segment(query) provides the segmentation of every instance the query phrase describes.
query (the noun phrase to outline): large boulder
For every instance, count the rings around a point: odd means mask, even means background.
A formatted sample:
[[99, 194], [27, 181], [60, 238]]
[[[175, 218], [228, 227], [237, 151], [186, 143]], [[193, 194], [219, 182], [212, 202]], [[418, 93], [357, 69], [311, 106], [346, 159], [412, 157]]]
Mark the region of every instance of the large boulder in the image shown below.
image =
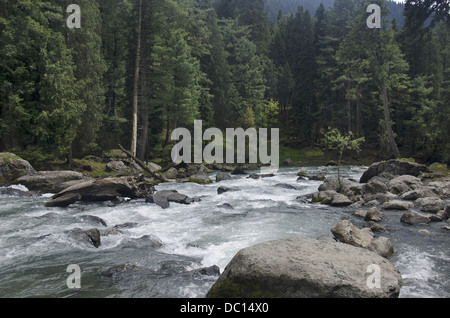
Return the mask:
[[[329, 240], [318, 240], [295, 237], [282, 240], [268, 242], [243, 249], [236, 254], [207, 294], [208, 298], [258, 298], [262, 297], [279, 298], [379, 298], [398, 297], [402, 283], [401, 275], [388, 260], [368, 250]], [[370, 275], [373, 265], [381, 270], [380, 281], [380, 288], [373, 288]]]
[[208, 184], [213, 182], [213, 180], [211, 180], [206, 172], [201, 171], [194, 174], [189, 177], [188, 182], [196, 183], [201, 184]]
[[128, 197], [132, 199], [141, 198], [145, 198], [154, 192], [154, 186], [143, 176], [132, 176], [128, 177], [112, 177], [101, 179], [91, 180], [74, 185], [60, 192], [53, 196], [52, 200], [45, 204], [49, 207], [62, 206], [60, 207], [68, 206], [67, 202], [73, 203], [77, 201], [92, 202], [113, 200], [119, 197]]
[[114, 160], [109, 162], [106, 164], [106, 171], [111, 172], [116, 172], [121, 173], [131, 171], [129, 167], [125, 165], [126, 164], [122, 161], [118, 160]]
[[382, 162], [374, 163], [365, 171], [360, 179], [360, 183], [366, 183], [372, 178], [376, 176], [381, 176], [386, 178], [391, 179], [397, 176], [406, 175], [419, 176], [421, 172], [429, 172], [428, 168], [424, 165], [418, 164], [413, 162], [402, 160], [389, 160]]
[[0, 152], [0, 186], [9, 185], [16, 179], [22, 176], [35, 172], [35, 170], [28, 161], [25, 160], [12, 153], [6, 152]]
[[90, 179], [85, 179], [82, 173], [73, 171], [39, 171], [21, 177], [15, 180], [15, 183], [21, 184], [25, 186], [29, 189], [33, 191], [38, 191], [43, 193], [47, 192], [53, 193], [57, 193], [71, 186], [79, 183], [88, 181]]

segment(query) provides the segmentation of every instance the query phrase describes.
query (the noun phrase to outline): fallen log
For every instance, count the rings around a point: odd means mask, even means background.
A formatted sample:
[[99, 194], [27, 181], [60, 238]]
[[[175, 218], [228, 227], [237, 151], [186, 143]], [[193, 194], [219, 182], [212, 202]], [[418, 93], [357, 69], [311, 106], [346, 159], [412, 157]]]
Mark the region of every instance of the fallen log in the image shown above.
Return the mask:
[[139, 166], [149, 173], [150, 173], [151, 176], [163, 182], [167, 182], [167, 180], [162, 176], [154, 172], [143, 162], [135, 156], [130, 152], [125, 149], [124, 147], [119, 144], [119, 148], [129, 157], [135, 161]]

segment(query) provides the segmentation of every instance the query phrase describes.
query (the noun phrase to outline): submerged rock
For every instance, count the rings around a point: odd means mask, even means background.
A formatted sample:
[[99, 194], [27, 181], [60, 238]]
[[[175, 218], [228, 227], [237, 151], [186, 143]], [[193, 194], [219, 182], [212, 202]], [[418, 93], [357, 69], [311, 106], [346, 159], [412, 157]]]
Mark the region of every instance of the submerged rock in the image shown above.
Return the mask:
[[181, 194], [179, 193], [175, 190], [161, 190], [152, 195], [148, 196], [146, 200], [147, 203], [154, 203], [163, 208], [163, 209], [167, 209], [170, 205], [170, 202], [173, 202], [181, 204], [189, 204], [192, 202], [191, 201], [187, 195]]
[[[207, 294], [208, 298], [334, 298], [381, 298], [398, 297], [402, 283], [401, 275], [389, 261], [373, 252], [346, 244], [324, 240], [315, 240], [298, 237], [268, 242], [243, 249], [236, 254]], [[380, 288], [370, 288], [368, 282], [370, 273], [369, 268], [374, 265], [379, 267], [382, 274], [380, 278]]]
[[83, 241], [87, 242], [93, 245], [94, 247], [98, 248], [101, 244], [101, 236], [99, 230], [95, 228], [87, 230], [83, 230], [79, 228], [75, 228], [75, 229], [68, 231], [68, 234], [74, 238]]

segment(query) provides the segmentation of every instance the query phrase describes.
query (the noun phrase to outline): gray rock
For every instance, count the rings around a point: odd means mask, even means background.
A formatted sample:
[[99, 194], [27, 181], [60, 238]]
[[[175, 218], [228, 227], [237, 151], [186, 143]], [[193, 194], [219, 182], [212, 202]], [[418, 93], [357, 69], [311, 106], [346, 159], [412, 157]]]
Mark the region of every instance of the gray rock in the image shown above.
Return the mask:
[[428, 168], [424, 165], [419, 164], [403, 160], [387, 160], [389, 161], [380, 162], [372, 164], [363, 174], [360, 180], [360, 183], [366, 183], [372, 178], [379, 175], [390, 176], [412, 175], [416, 177], [420, 175], [421, 172], [429, 172]]
[[217, 191], [219, 195], [220, 194], [227, 192], [231, 192], [240, 191], [240, 189], [238, 188], [233, 188], [221, 186], [222, 187], [219, 187]]
[[372, 208], [370, 208], [365, 215], [364, 220], [367, 221], [371, 221], [378, 222], [383, 220], [384, 219], [384, 215], [381, 211], [374, 207]]
[[226, 172], [221, 172], [221, 171], [217, 173], [216, 178], [216, 182], [218, 182], [226, 180], [233, 180], [233, 178], [230, 174]]
[[170, 202], [173, 202], [181, 204], [190, 204], [189, 197], [186, 195], [178, 193], [176, 190], [161, 190], [163, 191], [159, 191], [154, 194], [147, 197], [146, 202], [149, 203], [154, 203], [163, 208], [163, 209], [167, 209], [170, 205]]
[[414, 205], [422, 211], [427, 212], [436, 213], [440, 211], [445, 209], [445, 202], [442, 200], [436, 197], [428, 197], [424, 198], [420, 198], [414, 201]]
[[362, 191], [364, 200], [367, 202], [378, 199], [379, 196], [388, 192], [388, 188], [386, 184], [380, 181], [376, 180], [372, 180], [368, 183], [363, 185]]
[[413, 204], [410, 202], [398, 200], [392, 200], [394, 201], [390, 201], [383, 203], [382, 208], [386, 210], [407, 210], [413, 207]]
[[392, 245], [389, 239], [384, 237], [374, 238], [373, 233], [370, 228], [359, 229], [349, 221], [345, 220], [343, 221], [339, 221], [331, 230], [335, 238], [340, 242], [352, 245], [352, 246], [361, 247], [377, 253], [381, 256], [387, 258], [391, 256], [394, 252]]
[[197, 172], [189, 177], [188, 182], [191, 182], [201, 184], [208, 184], [213, 182], [209, 177], [207, 173], [205, 172]]
[[326, 190], [328, 191], [323, 191], [315, 193], [312, 196], [312, 203], [318, 203], [339, 207], [348, 206], [352, 204], [353, 203], [348, 197], [333, 190]]
[[406, 192], [417, 189], [421, 188], [424, 186], [421, 180], [420, 179], [413, 176], [407, 175], [403, 175], [398, 177], [397, 177], [389, 181], [388, 185], [389, 191], [395, 194], [400, 195]]
[[373, 235], [372, 231], [362, 230], [358, 228], [349, 221], [345, 220], [339, 222], [330, 230], [336, 239], [340, 242], [352, 245], [358, 247], [366, 248], [371, 245], [373, 239]]
[[121, 161], [115, 160], [116, 161], [111, 161], [107, 163], [106, 167], [106, 171], [111, 172], [125, 172], [131, 170], [123, 163], [125, 162]]
[[0, 186], [9, 185], [16, 179], [25, 175], [36, 172], [35, 170], [28, 161], [25, 160], [12, 153], [6, 152], [0, 152]]
[[99, 230], [95, 228], [87, 230], [82, 230], [78, 228], [73, 229], [67, 232], [67, 233], [74, 238], [83, 241], [87, 242], [91, 244], [95, 247], [98, 248], [101, 244], [100, 234]]
[[409, 211], [404, 213], [401, 217], [400, 221], [404, 223], [412, 225], [417, 224], [423, 223], [428, 224], [431, 220], [429, 215], [422, 214], [414, 211]]
[[[401, 275], [389, 261], [373, 252], [346, 244], [324, 240], [315, 240], [297, 237], [282, 240], [268, 242], [240, 250], [227, 266], [216, 282], [207, 294], [209, 298], [219, 297], [224, 298], [370, 298], [379, 298], [398, 297], [402, 283]], [[370, 288], [368, 283], [370, 272], [368, 270], [370, 265], [378, 265], [381, 271], [381, 288]]]
[[386, 232], [386, 228], [380, 225], [376, 222], [372, 221], [369, 221], [364, 224], [364, 227], [371, 229], [371, 230], [373, 233], [380, 232]]
[[82, 173], [73, 171], [39, 171], [20, 177], [14, 182], [25, 186], [29, 189], [33, 191], [38, 191], [42, 193], [48, 192], [53, 193], [57, 193], [67, 188], [67, 182], [73, 182], [76, 184], [81, 183], [86, 181], [83, 176]]
[[402, 194], [401, 197], [404, 200], [412, 200], [412, 201], [416, 200], [420, 198], [431, 197], [439, 197], [439, 194], [437, 190], [432, 188], [420, 188], [420, 189], [408, 191]]

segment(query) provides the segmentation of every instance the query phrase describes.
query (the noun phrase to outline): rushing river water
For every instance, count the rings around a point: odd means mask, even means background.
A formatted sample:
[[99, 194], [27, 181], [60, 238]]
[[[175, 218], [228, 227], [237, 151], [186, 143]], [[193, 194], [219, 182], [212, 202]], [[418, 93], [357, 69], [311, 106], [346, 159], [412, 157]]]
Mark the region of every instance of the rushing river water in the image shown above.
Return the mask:
[[[167, 183], [157, 186], [157, 190], [174, 189], [191, 197], [202, 196], [202, 201], [188, 205], [173, 204], [166, 211], [156, 205], [137, 200], [115, 206], [103, 204], [75, 204], [68, 208], [46, 208], [43, 204], [49, 200], [49, 195], [23, 198], [0, 195], [0, 297], [165, 297], [169, 298], [204, 297], [218, 277], [188, 274], [189, 270], [216, 265], [222, 270], [240, 249], [265, 241], [296, 236], [315, 238], [322, 235], [332, 236], [330, 230], [339, 220], [348, 219], [360, 227], [364, 221], [351, 216], [355, 208], [335, 208], [327, 206], [301, 203], [295, 200], [297, 196], [317, 191], [320, 181], [297, 181], [296, 174], [300, 169], [311, 175], [319, 174], [336, 175], [336, 170], [331, 167], [282, 168], [275, 177], [255, 180], [240, 175], [231, 181], [202, 185], [190, 183]], [[443, 222], [420, 226], [408, 226], [400, 222], [401, 212], [385, 212], [385, 220], [379, 223], [388, 229], [382, 235], [391, 239], [396, 254], [389, 259], [401, 272], [404, 282], [400, 297], [450, 297], [450, 234], [441, 228]], [[101, 237], [101, 246], [97, 248], [70, 235], [70, 230], [98, 228], [102, 232], [124, 223], [119, 232]], [[70, 264], [77, 264], [81, 270], [81, 289], [68, 289], [67, 279], [71, 273], [66, 270]], [[126, 263], [134, 265], [141, 269], [114, 275], [104, 275], [109, 268]], [[344, 167], [344, 176], [359, 179], [366, 167]], [[241, 187], [241, 191], [217, 194], [218, 186]], [[106, 222], [106, 227], [83, 215], [98, 216]], [[277, 185], [282, 184], [294, 185], [296, 189], [287, 189]], [[419, 234], [420, 228], [428, 230], [430, 235]], [[222, 207], [224, 203], [230, 204], [233, 208]]]

